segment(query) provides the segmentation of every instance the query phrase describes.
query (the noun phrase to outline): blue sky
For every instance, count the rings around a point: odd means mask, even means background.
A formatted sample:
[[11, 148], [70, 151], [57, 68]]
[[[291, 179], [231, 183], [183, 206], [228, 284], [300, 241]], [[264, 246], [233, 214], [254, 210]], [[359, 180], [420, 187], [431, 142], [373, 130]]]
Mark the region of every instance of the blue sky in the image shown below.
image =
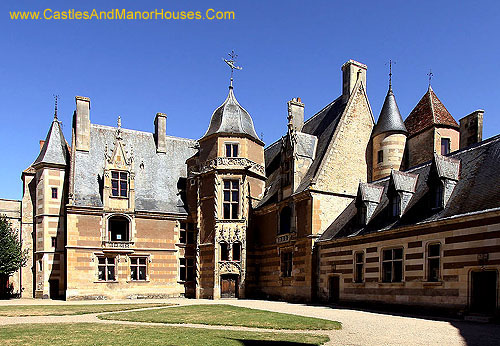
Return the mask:
[[[283, 135], [286, 129], [286, 102], [293, 97], [301, 97], [306, 107], [306, 119], [341, 94], [341, 65], [350, 58], [368, 64], [367, 89], [374, 115], [378, 117], [387, 88], [389, 58], [397, 62], [393, 69], [393, 86], [401, 113], [405, 118], [427, 90], [429, 68], [433, 73], [433, 89], [456, 120], [479, 108], [485, 109], [484, 139], [500, 133], [499, 44], [500, 5], [495, 1], [354, 1], [170, 1], [6, 1], [0, 3], [0, 151], [4, 167], [0, 171], [0, 198], [20, 199], [22, 194], [21, 171], [29, 166], [38, 154], [40, 139], [44, 139], [53, 116], [53, 94], [60, 95], [59, 114], [67, 141], [71, 141], [71, 119], [75, 104], [74, 95], [91, 97], [91, 122], [115, 126], [118, 114], [122, 119], [122, 127], [152, 132], [155, 112], [167, 113], [167, 134], [198, 139], [206, 131], [212, 112], [226, 98], [230, 72], [221, 59], [233, 49], [239, 54], [238, 63], [245, 68], [235, 75], [235, 94], [239, 101], [251, 114], [258, 134], [262, 133], [268, 145]], [[57, 10], [109, 10], [113, 8], [147, 11], [157, 8], [174, 11], [205, 11], [209, 8], [235, 12], [235, 21], [11, 21], [8, 12], [16, 10], [42, 10], [46, 8]]]

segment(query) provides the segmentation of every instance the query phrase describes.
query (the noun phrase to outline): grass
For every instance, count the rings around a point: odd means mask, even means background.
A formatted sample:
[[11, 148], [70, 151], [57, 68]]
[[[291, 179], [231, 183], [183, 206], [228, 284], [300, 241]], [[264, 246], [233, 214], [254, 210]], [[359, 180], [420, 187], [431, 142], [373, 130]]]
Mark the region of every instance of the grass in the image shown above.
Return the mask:
[[307, 317], [232, 306], [228, 305], [194, 305], [190, 306], [185, 306], [143, 311], [116, 313], [97, 316], [101, 319], [143, 322], [172, 323], [177, 324], [191, 323], [213, 325], [242, 326], [249, 327], [279, 329], [312, 330], [341, 329], [341, 325], [339, 322], [316, 318]]
[[222, 331], [179, 327], [166, 327], [112, 324], [78, 323], [66, 323], [45, 325], [41, 324], [25, 324], [0, 327], [0, 339], [3, 345], [34, 345], [38, 346], [53, 345], [83, 346], [94, 345], [113, 345], [117, 344], [134, 346], [141, 345], [158, 345], [195, 346], [199, 345], [214, 346], [228, 346], [235, 345], [239, 346], [264, 345], [272, 346], [283, 345], [293, 346], [304, 345], [321, 345], [329, 340], [328, 336], [304, 334], [292, 334], [261, 332]]
[[9, 317], [32, 316], [66, 315], [79, 315], [83, 314], [107, 312], [119, 311], [143, 308], [164, 306], [168, 306], [171, 304], [94, 304], [90, 305], [33, 305], [11, 306], [0, 306], [0, 316]]

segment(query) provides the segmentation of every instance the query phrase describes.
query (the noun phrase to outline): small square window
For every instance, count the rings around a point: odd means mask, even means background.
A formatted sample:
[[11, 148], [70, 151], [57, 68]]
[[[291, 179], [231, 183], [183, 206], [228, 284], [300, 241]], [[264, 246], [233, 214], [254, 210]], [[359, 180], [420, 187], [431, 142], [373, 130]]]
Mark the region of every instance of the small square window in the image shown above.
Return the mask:
[[51, 191], [52, 197], [53, 199], [57, 199], [58, 197], [58, 189], [53, 187], [52, 189], [51, 187]]

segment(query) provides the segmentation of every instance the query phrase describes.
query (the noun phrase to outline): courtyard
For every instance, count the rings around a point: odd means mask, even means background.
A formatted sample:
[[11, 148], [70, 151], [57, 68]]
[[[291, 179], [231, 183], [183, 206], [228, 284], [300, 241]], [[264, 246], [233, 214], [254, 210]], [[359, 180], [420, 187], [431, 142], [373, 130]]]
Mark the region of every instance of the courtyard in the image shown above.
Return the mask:
[[128, 345], [146, 344], [177, 345], [474, 345], [500, 345], [500, 327], [495, 324], [481, 324], [462, 321], [402, 316], [387, 313], [362, 311], [348, 308], [336, 308], [270, 301], [248, 300], [199, 300], [176, 298], [177, 299], [128, 301], [68, 301], [20, 299], [0, 302], [0, 336], [5, 345], [47, 345], [51, 344], [84, 345], [90, 344], [103, 345], [121, 344]]

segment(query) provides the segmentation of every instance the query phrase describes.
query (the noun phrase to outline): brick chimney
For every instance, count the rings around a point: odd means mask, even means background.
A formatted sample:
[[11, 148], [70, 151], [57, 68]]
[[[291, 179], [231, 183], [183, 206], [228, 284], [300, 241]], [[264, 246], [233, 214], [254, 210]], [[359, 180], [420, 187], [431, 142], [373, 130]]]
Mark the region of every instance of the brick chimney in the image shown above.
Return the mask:
[[155, 125], [155, 131], [154, 135], [156, 146], [156, 151], [160, 153], [166, 153], [166, 121], [167, 115], [163, 113], [157, 113], [155, 119], [154, 123]]
[[76, 104], [76, 109], [73, 122], [73, 126], [75, 129], [75, 149], [83, 151], [89, 151], [90, 145], [90, 98], [79, 96], [75, 96]]
[[294, 98], [287, 103], [288, 107], [288, 113], [287, 117], [288, 121], [288, 128], [292, 127], [296, 131], [301, 131], [304, 123], [304, 105], [299, 97], [298, 98]]
[[342, 94], [344, 102], [348, 100], [357, 81], [360, 78], [362, 82], [366, 91], [366, 76], [367, 66], [359, 62], [352, 60], [350, 60], [342, 65], [343, 79], [343, 83]]
[[459, 120], [460, 124], [460, 143], [459, 145], [460, 149], [467, 147], [471, 145], [482, 141], [483, 119], [484, 114], [484, 110], [477, 110]]

